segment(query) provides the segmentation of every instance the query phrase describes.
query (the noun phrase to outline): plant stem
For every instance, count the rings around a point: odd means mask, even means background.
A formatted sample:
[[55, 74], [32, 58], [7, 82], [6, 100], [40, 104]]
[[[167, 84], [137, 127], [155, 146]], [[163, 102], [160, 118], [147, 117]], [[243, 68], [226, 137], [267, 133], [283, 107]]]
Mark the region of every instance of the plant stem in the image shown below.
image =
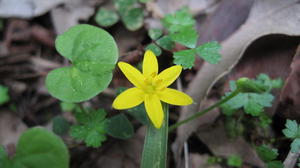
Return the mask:
[[196, 113], [188, 118], [179, 122], [176, 123], [169, 127], [169, 132], [171, 132], [175, 129], [181, 125], [182, 125], [201, 116], [212, 110], [217, 107], [218, 107], [224, 103], [228, 101], [240, 93], [240, 92], [238, 89], [234, 91], [223, 99], [222, 99], [213, 105], [197, 113]]
[[295, 153], [290, 150], [287, 157], [286, 158], [283, 163], [284, 167], [285, 168], [291, 168], [295, 167], [295, 163], [296, 164], [298, 159], [300, 155], [300, 151], [299, 151]]
[[147, 127], [147, 131], [144, 143], [144, 146], [142, 155], [141, 168], [166, 168], [167, 154], [168, 131], [168, 114], [169, 112], [168, 105], [164, 103], [163, 102], [164, 119], [162, 127], [159, 129], [155, 128], [151, 122]]

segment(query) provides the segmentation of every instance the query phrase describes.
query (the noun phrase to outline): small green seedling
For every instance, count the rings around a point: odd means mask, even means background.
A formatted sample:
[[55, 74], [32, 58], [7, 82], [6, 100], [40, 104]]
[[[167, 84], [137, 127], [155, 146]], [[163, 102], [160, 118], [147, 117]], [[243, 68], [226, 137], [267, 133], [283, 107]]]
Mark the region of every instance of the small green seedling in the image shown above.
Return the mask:
[[278, 155], [278, 151], [277, 149], [269, 148], [269, 147], [265, 145], [262, 145], [258, 147], [257, 146], [256, 151], [258, 155], [265, 163], [267, 168], [283, 168], [283, 165], [281, 161], [280, 160], [276, 160], [276, 158], [277, 158], [279, 154]]
[[227, 159], [227, 162], [226, 162], [228, 166], [240, 168], [241, 167], [243, 162], [242, 158], [238, 155], [232, 154], [234, 155], [230, 155]]
[[163, 35], [162, 30], [158, 29], [149, 29], [148, 34], [150, 38], [154, 41], [145, 48], [152, 50], [158, 57], [161, 53], [161, 48], [171, 51], [174, 47], [176, 42], [186, 47], [187, 49], [175, 52], [173, 56], [174, 58], [174, 64], [180, 65], [185, 69], [191, 69], [194, 65], [195, 59], [195, 55], [199, 55], [203, 59], [208, 62], [212, 64], [216, 64], [220, 61], [221, 57], [219, 53], [220, 45], [216, 42], [210, 42], [197, 46], [197, 41], [199, 36], [195, 28], [196, 21], [190, 13], [189, 14], [188, 8], [183, 8], [172, 14], [167, 14], [161, 21], [163, 25], [166, 29], [168, 33], [167, 35]]
[[113, 137], [121, 139], [126, 139], [131, 138], [134, 133], [132, 124], [130, 122], [124, 114], [117, 115], [110, 118], [106, 118], [106, 113], [103, 109], [95, 110], [86, 108], [81, 111], [76, 111], [75, 116], [78, 124], [72, 125], [70, 133], [72, 137], [78, 140], [84, 141], [87, 146], [92, 147], [100, 147], [106, 139], [107, 134]]
[[[95, 18], [96, 23], [100, 25], [100, 26], [107, 27], [111, 26], [117, 23], [120, 18], [122, 21], [127, 29], [133, 31], [140, 29], [143, 25], [144, 21], [144, 12], [143, 8], [140, 8], [141, 4], [139, 3], [135, 0], [114, 0], [114, 5], [115, 9], [111, 9], [101, 8], [97, 11]], [[150, 0], [140, 0], [141, 3], [144, 3]]]
[[300, 127], [296, 121], [294, 120], [287, 120], [285, 126], [287, 127], [282, 131], [284, 135], [288, 138], [293, 140], [293, 141], [290, 146], [291, 147], [291, 151], [296, 153], [300, 151]]

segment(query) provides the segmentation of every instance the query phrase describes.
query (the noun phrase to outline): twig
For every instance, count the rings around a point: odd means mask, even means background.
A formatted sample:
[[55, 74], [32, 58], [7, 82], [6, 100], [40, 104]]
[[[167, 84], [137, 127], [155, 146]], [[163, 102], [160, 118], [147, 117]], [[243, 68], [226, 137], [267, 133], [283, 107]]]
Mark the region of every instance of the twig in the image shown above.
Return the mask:
[[185, 164], [185, 168], [189, 168], [189, 156], [188, 145], [186, 141], [184, 143], [184, 152]]
[[[184, 143], [184, 154], [185, 168], [189, 168], [189, 155], [188, 144], [186, 140]], [[181, 91], [183, 90], [181, 79], [182, 78], [178, 78], [176, 82], [177, 86], [177, 89]]]
[[284, 168], [294, 168], [295, 165], [300, 155], [300, 149], [299, 151], [295, 153], [290, 150], [286, 158], [283, 163], [284, 164]]

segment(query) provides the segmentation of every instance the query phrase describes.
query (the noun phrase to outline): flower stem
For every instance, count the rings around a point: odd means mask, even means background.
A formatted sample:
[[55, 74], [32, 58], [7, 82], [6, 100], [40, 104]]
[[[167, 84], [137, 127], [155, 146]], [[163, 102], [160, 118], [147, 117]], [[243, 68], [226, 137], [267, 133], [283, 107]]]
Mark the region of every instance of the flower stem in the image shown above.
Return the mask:
[[230, 94], [213, 105], [209, 107], [208, 108], [196, 113], [188, 118], [179, 122], [176, 123], [169, 127], [169, 132], [171, 132], [175, 129], [181, 125], [182, 125], [201, 116], [212, 110], [217, 107], [218, 107], [224, 103], [228, 101], [240, 93], [240, 92], [238, 89], [234, 91]]
[[163, 102], [164, 119], [162, 127], [159, 129], [156, 128], [150, 123], [147, 127], [146, 137], [145, 138], [143, 151], [142, 155], [141, 168], [166, 168], [167, 154], [168, 131], [168, 114], [169, 112], [168, 105], [164, 103]]

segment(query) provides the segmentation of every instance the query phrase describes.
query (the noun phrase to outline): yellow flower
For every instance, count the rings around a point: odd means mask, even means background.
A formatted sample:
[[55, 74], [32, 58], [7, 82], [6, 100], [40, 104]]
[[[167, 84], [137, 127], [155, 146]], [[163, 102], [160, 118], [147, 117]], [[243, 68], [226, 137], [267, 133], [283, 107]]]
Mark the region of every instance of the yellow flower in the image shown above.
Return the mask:
[[164, 113], [162, 107], [161, 101], [174, 105], [190, 105], [193, 101], [191, 97], [184, 93], [167, 87], [173, 83], [180, 74], [182, 70], [182, 67], [178, 65], [169, 68], [165, 70], [158, 74], [158, 64], [157, 59], [153, 52], [149, 50], [147, 50], [144, 55], [143, 66], [143, 74], [138, 70], [129, 64], [124, 62], [119, 62], [118, 65], [121, 70], [128, 79], [135, 87], [129, 89], [121, 93], [114, 101], [112, 106], [116, 109], [122, 110], [123, 109], [128, 109], [138, 105], [144, 102], [147, 114], [153, 124], [157, 128], [161, 128], [164, 118]]

